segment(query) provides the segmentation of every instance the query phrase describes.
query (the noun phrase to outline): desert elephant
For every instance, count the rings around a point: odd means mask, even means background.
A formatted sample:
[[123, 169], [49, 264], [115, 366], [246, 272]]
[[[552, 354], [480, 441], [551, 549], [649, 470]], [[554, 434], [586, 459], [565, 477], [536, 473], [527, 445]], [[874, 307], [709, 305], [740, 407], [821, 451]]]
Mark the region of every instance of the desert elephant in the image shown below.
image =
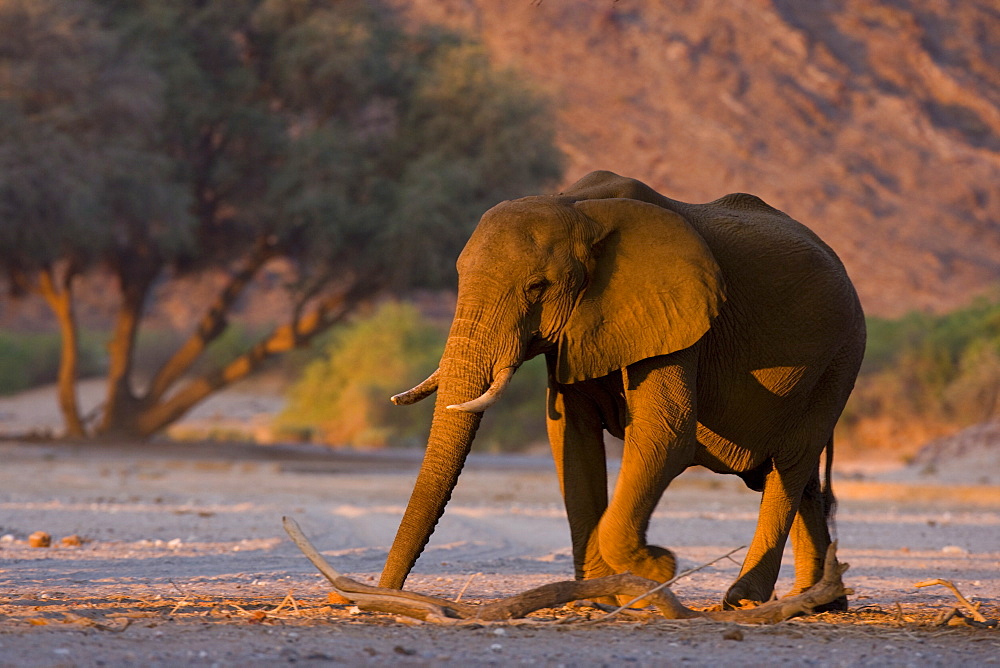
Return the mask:
[[[727, 606], [771, 598], [786, 541], [791, 534], [795, 558], [794, 594], [818, 581], [829, 540], [828, 517], [833, 498], [828, 485], [834, 427], [853, 387], [865, 348], [865, 323], [855, 290], [836, 254], [809, 229], [750, 194], [731, 194], [704, 205], [670, 200], [638, 181], [602, 171], [589, 174], [563, 193], [504, 202], [485, 213], [457, 261], [459, 281], [456, 313], [438, 370], [418, 387], [392, 398], [398, 404], [412, 403], [438, 391], [426, 453], [380, 581], [383, 587], [400, 588], [444, 511], [471, 446], [482, 412], [497, 399], [514, 371], [525, 360], [544, 353], [549, 371], [547, 414], [548, 432], [569, 520], [577, 579], [627, 572], [664, 582], [675, 574], [674, 554], [645, 540], [650, 517], [668, 484], [689, 466], [700, 465], [720, 473], [736, 474], [762, 495], [758, 524], [739, 576], [723, 600]], [[603, 431], [625, 439], [619, 477], [609, 500]], [[819, 462], [827, 448], [826, 486], [821, 486]]]

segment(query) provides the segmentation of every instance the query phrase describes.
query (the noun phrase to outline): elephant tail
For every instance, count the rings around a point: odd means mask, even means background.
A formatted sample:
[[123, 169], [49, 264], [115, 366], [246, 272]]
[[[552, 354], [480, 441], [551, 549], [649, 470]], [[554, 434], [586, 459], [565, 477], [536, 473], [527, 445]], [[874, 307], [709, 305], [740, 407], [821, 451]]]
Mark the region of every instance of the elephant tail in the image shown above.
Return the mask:
[[824, 479], [822, 487], [822, 492], [824, 515], [833, 541], [837, 539], [836, 534], [835, 517], [837, 502], [832, 487], [832, 473], [834, 454], [834, 439], [832, 434], [825, 449], [826, 453]]

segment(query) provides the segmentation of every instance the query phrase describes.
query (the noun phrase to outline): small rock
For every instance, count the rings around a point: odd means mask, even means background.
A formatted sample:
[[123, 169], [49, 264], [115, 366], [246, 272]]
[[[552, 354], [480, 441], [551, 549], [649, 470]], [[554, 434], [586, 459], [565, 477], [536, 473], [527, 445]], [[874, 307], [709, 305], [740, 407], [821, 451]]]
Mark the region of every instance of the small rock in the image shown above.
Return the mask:
[[350, 605], [350, 600], [340, 595], [335, 592], [328, 592], [328, 603], [335, 605]]
[[51, 547], [51, 536], [49, 533], [42, 531], [36, 531], [29, 536], [28, 541], [29, 546], [36, 548]]
[[735, 628], [725, 631], [722, 636], [724, 640], [743, 641], [744, 639], [744, 634], [739, 628]]
[[490, 645], [490, 650], [495, 653], [498, 653], [502, 651], [502, 645], [498, 643], [495, 643]]
[[400, 645], [396, 645], [393, 651], [398, 654], [407, 656], [411, 656], [416, 654], [416, 650], [411, 648], [407, 648]]
[[60, 541], [61, 545], [69, 547], [77, 547], [82, 546], [83, 540], [78, 534], [73, 534], [68, 536], [63, 537]]
[[967, 550], [959, 546], [953, 545], [949, 545], [942, 548], [942, 552], [945, 554], [967, 554]]

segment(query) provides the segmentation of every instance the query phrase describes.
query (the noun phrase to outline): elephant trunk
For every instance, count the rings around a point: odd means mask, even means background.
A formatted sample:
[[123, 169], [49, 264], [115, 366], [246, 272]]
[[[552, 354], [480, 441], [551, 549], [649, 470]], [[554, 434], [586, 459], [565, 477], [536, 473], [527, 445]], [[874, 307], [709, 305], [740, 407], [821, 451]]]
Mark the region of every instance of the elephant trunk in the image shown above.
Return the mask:
[[465, 319], [456, 318], [456, 323], [463, 323], [460, 329], [453, 326], [441, 363], [434, 414], [425, 455], [412, 492], [380, 579], [380, 587], [400, 589], [412, 567], [427, 543], [450, 498], [464, 464], [481, 419], [481, 414], [450, 410], [449, 406], [461, 404], [481, 396], [491, 384], [495, 357], [483, 350], [479, 337], [472, 336], [475, 327]]

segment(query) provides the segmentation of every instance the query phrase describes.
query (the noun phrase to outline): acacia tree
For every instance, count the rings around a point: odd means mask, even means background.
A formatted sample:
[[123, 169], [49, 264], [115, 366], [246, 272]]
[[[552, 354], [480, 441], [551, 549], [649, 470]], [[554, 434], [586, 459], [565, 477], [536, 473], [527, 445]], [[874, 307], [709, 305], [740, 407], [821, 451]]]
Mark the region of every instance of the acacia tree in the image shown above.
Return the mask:
[[[154, 147], [162, 105], [162, 80], [124, 48], [117, 36], [101, 24], [95, 8], [83, 3], [24, 0], [4, 0], [0, 5], [0, 262], [8, 271], [15, 296], [33, 293], [44, 298], [56, 316], [63, 342], [59, 370], [59, 401], [69, 436], [84, 436], [85, 429], [76, 401], [77, 335], [72, 292], [77, 277], [96, 263], [112, 260], [143, 266], [144, 256], [169, 253], [185, 244], [190, 231], [185, 189], [172, 178], [172, 162]], [[131, 300], [147, 286], [129, 285]]]
[[[12, 26], [11, 16], [45, 38], [11, 48], [0, 34], [1, 112], [19, 127], [0, 136], [0, 258], [21, 290], [43, 293], [61, 318], [65, 361], [75, 348], [71, 279], [98, 265], [117, 276], [119, 307], [110, 337], [107, 397], [91, 434], [144, 437], [166, 426], [214, 391], [250, 373], [269, 357], [302, 345], [379, 292], [440, 283], [478, 214], [499, 200], [550, 185], [559, 177], [561, 156], [553, 146], [553, 125], [544, 103], [507, 72], [492, 71], [481, 49], [454, 35], [439, 33], [406, 34], [386, 8], [373, 1], [311, 2], [307, 0], [159, 0], [102, 3], [100, 11], [84, 3], [0, 0], [0, 26]], [[133, 370], [136, 336], [154, 283], [190, 273], [222, 268], [228, 280], [182, 345], [141, 389]], [[289, 316], [251, 347], [225, 364], [192, 377], [191, 370], [206, 348], [227, 329], [232, 308], [267, 263], [279, 257], [292, 261], [298, 279], [288, 286]], [[68, 435], [88, 433], [74, 399], [75, 369], [67, 362], [59, 380]], [[67, 78], [37, 77], [28, 72], [44, 61]], [[118, 88], [97, 83], [111, 78]]]

